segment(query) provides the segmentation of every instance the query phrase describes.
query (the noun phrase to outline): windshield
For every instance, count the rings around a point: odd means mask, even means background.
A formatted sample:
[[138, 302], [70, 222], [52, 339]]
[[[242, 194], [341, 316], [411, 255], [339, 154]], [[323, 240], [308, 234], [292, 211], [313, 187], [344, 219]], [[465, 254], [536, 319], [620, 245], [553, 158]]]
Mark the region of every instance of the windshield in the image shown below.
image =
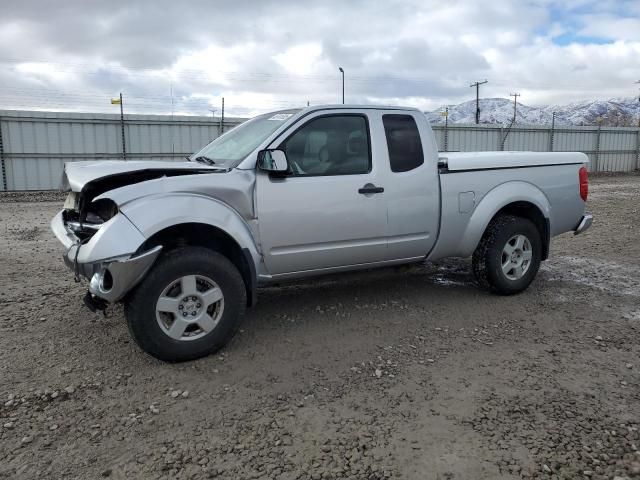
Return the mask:
[[189, 158], [193, 160], [219, 165], [225, 168], [234, 168], [250, 153], [256, 148], [272, 133], [299, 110], [287, 110], [258, 116], [236, 127], [213, 141]]

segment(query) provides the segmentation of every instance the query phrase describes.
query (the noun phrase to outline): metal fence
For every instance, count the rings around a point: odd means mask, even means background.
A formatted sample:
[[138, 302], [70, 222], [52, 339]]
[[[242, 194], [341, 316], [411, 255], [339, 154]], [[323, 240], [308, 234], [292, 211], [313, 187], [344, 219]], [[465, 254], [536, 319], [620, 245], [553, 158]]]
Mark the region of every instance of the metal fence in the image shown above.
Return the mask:
[[[2, 172], [1, 190], [42, 190], [58, 188], [64, 162], [84, 160], [117, 160], [122, 158], [122, 135], [119, 115], [106, 114], [0, 111], [0, 157]], [[580, 151], [589, 155], [591, 171], [623, 172], [640, 169], [640, 128], [559, 127], [517, 126], [510, 128], [493, 125], [455, 125], [434, 127], [439, 148], [444, 151], [524, 150], [537, 151]], [[226, 119], [221, 129], [220, 118], [183, 116], [125, 115], [125, 139], [127, 160], [179, 160], [198, 149], [225, 131], [241, 123], [242, 119]]]
[[594, 172], [627, 172], [640, 169], [640, 129], [632, 127], [603, 127], [589, 126], [583, 127], [517, 126], [511, 128], [494, 125], [467, 125], [456, 124], [447, 126], [439, 125], [433, 127], [439, 148], [444, 151], [552, 151], [576, 151], [586, 153], [590, 161], [589, 169]]
[[[61, 178], [64, 162], [86, 160], [121, 160], [123, 155], [122, 134], [120, 116], [108, 114], [64, 113], [15, 111], [0, 111], [0, 156], [2, 172], [1, 190], [39, 190], [58, 189]], [[199, 149], [221, 133], [241, 123], [241, 119], [225, 118], [224, 125], [220, 125], [220, 118], [183, 116], [125, 115], [124, 130], [127, 160], [179, 160]]]

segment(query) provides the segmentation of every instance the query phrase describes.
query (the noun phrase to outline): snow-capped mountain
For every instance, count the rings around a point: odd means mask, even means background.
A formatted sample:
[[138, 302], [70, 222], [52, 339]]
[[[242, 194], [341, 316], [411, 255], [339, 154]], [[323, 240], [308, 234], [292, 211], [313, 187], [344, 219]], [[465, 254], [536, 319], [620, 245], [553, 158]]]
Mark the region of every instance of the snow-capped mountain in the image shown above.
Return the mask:
[[[558, 105], [531, 107], [518, 102], [516, 123], [527, 125], [551, 125], [553, 111], [556, 112], [555, 125], [597, 125], [600, 118], [602, 125], [615, 126], [637, 126], [640, 115], [640, 103], [637, 98], [628, 98], [624, 99], [615, 99], [577, 102], [564, 105]], [[480, 123], [509, 125], [513, 117], [513, 101], [502, 98], [480, 99], [481, 116]], [[455, 105], [449, 105], [449, 123], [474, 123], [476, 104], [474, 100]], [[431, 123], [436, 124], [443, 124], [446, 118], [442, 115], [447, 105], [430, 112], [425, 112]]]

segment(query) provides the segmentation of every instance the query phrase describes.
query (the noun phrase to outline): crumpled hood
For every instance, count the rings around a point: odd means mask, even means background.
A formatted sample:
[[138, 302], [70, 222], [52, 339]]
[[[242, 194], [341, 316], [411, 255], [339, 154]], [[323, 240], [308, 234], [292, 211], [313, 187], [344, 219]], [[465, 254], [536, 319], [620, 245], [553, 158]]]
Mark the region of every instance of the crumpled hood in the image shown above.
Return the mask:
[[[149, 161], [130, 161], [115, 160], [111, 161], [91, 161], [69, 162], [65, 163], [61, 189], [80, 192], [90, 183], [96, 180], [136, 173], [141, 174], [148, 173], [150, 178], [163, 176], [182, 175], [227, 171], [219, 167], [206, 165], [197, 162]], [[132, 184], [136, 181], [132, 179]], [[130, 175], [133, 177], [138, 175]]]

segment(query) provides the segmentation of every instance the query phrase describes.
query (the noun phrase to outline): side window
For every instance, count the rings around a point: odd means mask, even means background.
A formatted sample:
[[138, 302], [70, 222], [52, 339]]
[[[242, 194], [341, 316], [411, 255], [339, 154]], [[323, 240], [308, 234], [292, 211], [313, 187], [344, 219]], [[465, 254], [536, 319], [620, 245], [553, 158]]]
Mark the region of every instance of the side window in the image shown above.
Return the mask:
[[382, 117], [386, 137], [391, 168], [392, 172], [404, 172], [412, 170], [420, 166], [424, 163], [424, 156], [420, 136], [417, 126], [413, 117], [409, 115], [390, 114], [386, 114]]
[[368, 173], [371, 169], [371, 159], [368, 126], [366, 118], [361, 115], [337, 115], [316, 118], [307, 123], [281, 144], [279, 148], [285, 151], [290, 167], [292, 176], [346, 175]]

